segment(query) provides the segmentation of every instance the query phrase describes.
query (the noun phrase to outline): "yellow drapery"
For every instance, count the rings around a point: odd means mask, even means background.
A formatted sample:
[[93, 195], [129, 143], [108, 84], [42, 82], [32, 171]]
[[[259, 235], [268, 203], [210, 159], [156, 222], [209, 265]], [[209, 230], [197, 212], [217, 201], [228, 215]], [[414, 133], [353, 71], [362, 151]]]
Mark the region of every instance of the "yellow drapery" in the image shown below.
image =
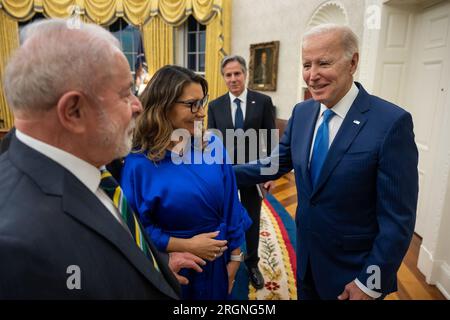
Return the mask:
[[118, 17], [122, 17], [129, 23], [135, 26], [142, 26], [150, 17], [159, 16], [168, 24], [172, 26], [178, 26], [184, 22], [188, 16], [193, 15], [196, 20], [203, 24], [208, 24], [229, 0], [0, 0], [0, 8], [19, 21], [25, 21], [30, 19], [36, 12], [40, 12], [49, 17], [66, 17], [72, 14], [74, 6], [78, 7], [80, 14], [88, 17], [90, 21], [103, 25], [108, 25], [114, 22]]
[[175, 26], [179, 26], [192, 14], [199, 23], [208, 24], [215, 14], [222, 6], [223, 2], [230, 0], [159, 0], [157, 1], [153, 1], [153, 5], [151, 9], [151, 15], [160, 15], [166, 23]]
[[[18, 21], [27, 21], [38, 11], [49, 17], [57, 17], [64, 18], [72, 15], [75, 7], [82, 21], [89, 21], [103, 25], [111, 25], [119, 16], [142, 31], [144, 48], [149, 66], [152, 73], [162, 66], [173, 63], [174, 50], [173, 43], [173, 28], [182, 24], [191, 14], [200, 23], [206, 25], [207, 40], [206, 51], [206, 78], [210, 85], [210, 95], [212, 99], [224, 93], [226, 89], [220, 74], [220, 61], [224, 55], [230, 52], [230, 30], [231, 0], [0, 0], [0, 11], [4, 11]], [[0, 42], [0, 53], [6, 51], [6, 45], [3, 36]], [[4, 32], [14, 37], [15, 33], [7, 32], [4, 26], [0, 24], [0, 34]], [[8, 110], [0, 98], [0, 110]], [[0, 114], [5, 122], [8, 116]], [[4, 66], [3, 57], [0, 62]], [[11, 124], [7, 124], [8, 129]]]
[[230, 41], [231, 35], [230, 21], [231, 17], [231, 1], [224, 0], [222, 4], [221, 11], [217, 13], [217, 18], [207, 25], [206, 32], [206, 46], [205, 69], [205, 77], [208, 81], [211, 100], [216, 98], [225, 93], [227, 89], [221, 74], [220, 67], [221, 60], [225, 55], [229, 54], [231, 45]]
[[145, 55], [147, 58], [149, 76], [152, 76], [158, 69], [167, 64], [173, 64], [174, 49], [173, 46], [173, 27], [165, 23], [159, 16], [156, 16], [143, 26], [142, 35]]
[[7, 105], [6, 99], [3, 90], [3, 82], [6, 64], [12, 52], [19, 46], [18, 33], [18, 23], [9, 17], [3, 12], [0, 9], [0, 37], [1, 41], [0, 46], [0, 83], [2, 84], [0, 88], [0, 128], [10, 129], [13, 125], [14, 120], [12, 114], [9, 109]]
[[[231, 41], [230, 43], [231, 33], [230, 23], [231, 17], [231, 0], [160, 0], [158, 1], [152, 1], [151, 16], [157, 15], [166, 23], [166, 27], [159, 23], [152, 26], [153, 31], [144, 32], [149, 29], [144, 28], [143, 37], [146, 38], [148, 34], [159, 34], [160, 41], [155, 41], [156, 36], [151, 36], [146, 46], [144, 42], [146, 56], [153, 57], [153, 54], [148, 55], [149, 47], [159, 47], [163, 48], [167, 46], [170, 49], [153, 49], [157, 51], [165, 50], [156, 55], [159, 57], [156, 61], [154, 71], [166, 64], [173, 63], [173, 46], [172, 41], [165, 41], [162, 33], [172, 32], [172, 27], [169, 32], [167, 25], [176, 27], [184, 23], [191, 14], [200, 23], [206, 25], [206, 46], [205, 69], [205, 77], [209, 84], [210, 89], [209, 91], [210, 99], [214, 99], [227, 91], [226, 87], [223, 81], [220, 71], [220, 63], [222, 58], [230, 52]], [[166, 59], [161, 59], [161, 57], [166, 57]]]

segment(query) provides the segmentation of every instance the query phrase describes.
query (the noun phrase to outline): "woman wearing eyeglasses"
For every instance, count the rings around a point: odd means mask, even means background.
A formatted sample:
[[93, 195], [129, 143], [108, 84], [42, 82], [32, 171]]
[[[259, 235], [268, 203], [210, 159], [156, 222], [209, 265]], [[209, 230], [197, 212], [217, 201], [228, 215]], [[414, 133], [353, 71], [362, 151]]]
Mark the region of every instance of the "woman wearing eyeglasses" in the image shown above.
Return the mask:
[[235, 177], [230, 164], [226, 163], [226, 151], [222, 145], [223, 159], [213, 164], [206, 164], [202, 157], [208, 146], [208, 142], [204, 142], [202, 125], [206, 112], [205, 108], [208, 100], [208, 86], [205, 79], [189, 70], [178, 66], [165, 66], [156, 72], [140, 97], [144, 110], [137, 120], [133, 144], [133, 151], [125, 160], [121, 184], [129, 203], [138, 214], [147, 233], [159, 250], [168, 252], [179, 251], [191, 252], [207, 261], [201, 274], [186, 268], [179, 273], [189, 280], [188, 284], [182, 286], [182, 299], [194, 300], [227, 299], [233, 285], [235, 276], [242, 258], [240, 247], [245, 240], [245, 231], [250, 226], [251, 221], [238, 199]]

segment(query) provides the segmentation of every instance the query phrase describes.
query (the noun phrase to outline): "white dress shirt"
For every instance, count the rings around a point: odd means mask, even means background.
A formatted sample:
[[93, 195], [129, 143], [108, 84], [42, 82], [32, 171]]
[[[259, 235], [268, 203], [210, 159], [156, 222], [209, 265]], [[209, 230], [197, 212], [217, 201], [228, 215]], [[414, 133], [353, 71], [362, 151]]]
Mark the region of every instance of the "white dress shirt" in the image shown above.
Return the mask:
[[[20, 130], [16, 129], [16, 138], [29, 147], [53, 160], [70, 172], [95, 195], [114, 217], [121, 225], [125, 227], [119, 212], [107, 194], [99, 187], [101, 179], [100, 169], [67, 152], [45, 143], [21, 132]], [[127, 226], [126, 229], [128, 231]]]
[[[339, 129], [342, 124], [344, 119], [357, 96], [359, 92], [357, 87], [354, 83], [350, 89], [344, 97], [334, 106], [330, 109], [336, 114], [329, 120], [328, 126], [329, 130], [329, 145], [330, 147]], [[323, 120], [323, 113], [328, 109], [323, 103], [320, 106], [319, 116], [317, 120], [312, 141], [309, 160], [311, 161], [312, 153], [315, 140], [318, 128], [322, 124]]]
[[[350, 89], [344, 97], [334, 106], [330, 109], [336, 114], [329, 120], [329, 145], [330, 147], [347, 114], [351, 106], [355, 100], [359, 92], [359, 90], [354, 82]], [[310, 152], [310, 156], [309, 160], [311, 161], [313, 147], [317, 132], [318, 128], [322, 124], [323, 120], [323, 112], [328, 109], [325, 105], [321, 104], [318, 118], [316, 124], [313, 139], [311, 146]], [[382, 294], [368, 288], [364, 285], [357, 279], [355, 279], [355, 283], [362, 291], [368, 295], [373, 298], [379, 298]]]
[[246, 88], [241, 94], [241, 95], [237, 97], [235, 96], [230, 92], [229, 91], [230, 103], [231, 111], [233, 126], [235, 126], [235, 115], [237, 108], [237, 104], [233, 101], [237, 98], [241, 101], [240, 105], [242, 110], [243, 115], [243, 119], [245, 122], [246, 109], [247, 95], [248, 91]]

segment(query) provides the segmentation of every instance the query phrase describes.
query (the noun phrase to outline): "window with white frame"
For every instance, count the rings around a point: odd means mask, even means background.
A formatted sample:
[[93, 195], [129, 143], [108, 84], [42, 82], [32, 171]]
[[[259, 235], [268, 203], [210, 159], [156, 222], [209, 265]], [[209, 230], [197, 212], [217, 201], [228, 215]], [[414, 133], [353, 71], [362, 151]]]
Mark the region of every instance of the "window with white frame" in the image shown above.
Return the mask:
[[201, 75], [205, 76], [205, 58], [206, 36], [206, 26], [199, 23], [190, 15], [185, 24], [178, 28], [175, 34], [175, 63], [185, 67]]
[[141, 37], [139, 29], [135, 28], [134, 26], [130, 25], [124, 20], [119, 18], [116, 22], [109, 27], [110, 32], [118, 39], [121, 44], [123, 52], [127, 59], [134, 78], [136, 70], [136, 63], [138, 54], [141, 53], [142, 49]]

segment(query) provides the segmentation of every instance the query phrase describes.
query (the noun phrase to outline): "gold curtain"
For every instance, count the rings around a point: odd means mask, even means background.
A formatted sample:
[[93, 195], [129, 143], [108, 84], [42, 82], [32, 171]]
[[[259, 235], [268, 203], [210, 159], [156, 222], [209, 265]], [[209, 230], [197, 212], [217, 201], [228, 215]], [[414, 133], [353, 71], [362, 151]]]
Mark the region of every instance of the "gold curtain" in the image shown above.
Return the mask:
[[[227, 89], [221, 75], [220, 68], [220, 63], [223, 57], [230, 53], [231, 45], [231, 0], [160, 0], [158, 1], [152, 1], [151, 14], [153, 16], [157, 15], [168, 24], [174, 26], [178, 26], [184, 23], [189, 16], [193, 15], [196, 20], [200, 23], [206, 25], [206, 46], [205, 69], [205, 78], [208, 79], [210, 99], [214, 99], [225, 93]], [[160, 62], [155, 70], [166, 64], [172, 63], [173, 59], [173, 46], [172, 41], [167, 41], [163, 44], [171, 47], [171, 51], [170, 60], [157, 60]], [[159, 29], [160, 39], [164, 39], [162, 33], [166, 32], [161, 26]], [[154, 58], [152, 54], [148, 55], [148, 45], [144, 44], [146, 56]], [[153, 32], [159, 33], [155, 27]], [[170, 57], [167, 53], [162, 56]], [[158, 42], [153, 42], [156, 46]]]
[[9, 17], [2, 11], [0, 9], [0, 37], [1, 41], [0, 46], [0, 80], [1, 84], [0, 93], [0, 128], [6, 129], [10, 129], [13, 125], [14, 120], [12, 114], [9, 109], [7, 105], [6, 99], [3, 90], [3, 82], [5, 71], [6, 62], [9, 58], [14, 50], [19, 46], [18, 23]]
[[17, 20], [21, 21], [25, 21], [31, 18], [34, 14], [34, 1], [28, 0], [0, 0], [0, 9], [3, 8], [3, 10]]
[[147, 61], [149, 75], [151, 76], [161, 67], [168, 64], [173, 64], [174, 49], [173, 42], [173, 27], [165, 23], [159, 16], [156, 16], [146, 23], [142, 29], [142, 36], [145, 56]]
[[108, 25], [114, 22], [118, 17], [122, 17], [128, 22], [135, 26], [141, 26], [152, 17], [159, 15], [168, 24], [172, 26], [177, 26], [183, 23], [189, 15], [193, 15], [197, 21], [203, 24], [208, 24], [215, 15], [215, 12], [219, 11], [224, 2], [228, 2], [231, 0], [0, 0], [0, 8], [19, 21], [25, 21], [31, 18], [35, 12], [41, 12], [48, 17], [67, 17], [72, 14], [74, 6], [78, 7], [80, 13], [87, 16], [91, 22], [103, 25]]
[[212, 18], [214, 18], [215, 13], [220, 10], [223, 2], [227, 2], [230, 0], [159, 0], [155, 1], [152, 1], [151, 14], [152, 16], [159, 15], [163, 18], [166, 23], [175, 26], [180, 26], [191, 14], [199, 23], [208, 24]]
[[209, 94], [211, 100], [216, 98], [225, 93], [227, 89], [221, 74], [220, 65], [222, 58], [230, 53], [231, 46], [230, 37], [231, 30], [230, 26], [231, 12], [231, 0], [224, 0], [222, 4], [221, 11], [217, 12], [216, 18], [212, 20], [212, 22], [207, 25], [206, 32], [206, 46], [205, 69], [205, 76], [208, 81], [210, 90]]
[[[111, 25], [119, 16], [142, 31], [145, 52], [151, 74], [164, 65], [173, 63], [174, 50], [173, 43], [173, 28], [182, 25], [191, 14], [200, 23], [207, 26], [206, 31], [206, 58], [205, 74], [210, 86], [210, 98], [214, 99], [226, 91], [220, 72], [220, 62], [224, 55], [230, 53], [230, 32], [231, 0], [0, 0], [0, 14], [5, 12], [16, 20], [13, 24], [2, 22], [0, 26], [0, 52], [2, 56], [0, 60], [0, 72], [4, 66], [5, 61], [3, 53], [8, 54], [17, 46], [18, 38], [13, 43], [8, 37], [12, 38], [17, 37], [17, 21], [27, 21], [38, 11], [49, 17], [57, 17], [62, 18], [71, 16], [76, 8], [81, 20], [103, 25]], [[7, 110], [3, 97], [0, 93], [0, 110]], [[0, 117], [5, 117], [1, 113]]]

